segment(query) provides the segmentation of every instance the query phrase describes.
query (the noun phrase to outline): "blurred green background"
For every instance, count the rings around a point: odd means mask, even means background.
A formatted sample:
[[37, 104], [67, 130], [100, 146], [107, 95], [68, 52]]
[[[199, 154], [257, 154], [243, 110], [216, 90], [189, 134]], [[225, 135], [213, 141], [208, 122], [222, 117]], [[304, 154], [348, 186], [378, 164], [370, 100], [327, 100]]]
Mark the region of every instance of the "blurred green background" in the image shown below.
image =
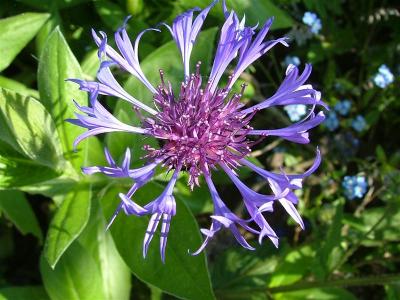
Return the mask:
[[[229, 233], [221, 232], [201, 256], [192, 257], [186, 252], [195, 250], [202, 242], [198, 227], [208, 227], [212, 203], [205, 185], [193, 192], [186, 186], [186, 178], [180, 178], [176, 190], [178, 212], [172, 223], [165, 266], [160, 261], [157, 245], [151, 245], [148, 258], [143, 260], [141, 252], [142, 240], [148, 219], [120, 215], [109, 231], [105, 232], [105, 224], [118, 204], [117, 194], [129, 188], [130, 182], [81, 175], [81, 165], [104, 164], [102, 145], [108, 145], [113, 155], [122, 157], [126, 147], [133, 149], [134, 165], [140, 165], [141, 146], [150, 141], [120, 133], [87, 140], [76, 153], [72, 151], [72, 141], [82, 131], [64, 122], [75, 110], [71, 99], [86, 102], [88, 97], [65, 78], [94, 79], [98, 68], [97, 48], [91, 37], [91, 28], [107, 32], [111, 44], [113, 33], [128, 15], [132, 15], [128, 29], [131, 39], [142, 30], [162, 22], [171, 23], [176, 15], [194, 6], [206, 7], [210, 1], [124, 0], [1, 0], [0, 7], [0, 299], [197, 299], [400, 299], [400, 136], [398, 132], [400, 123], [399, 75], [400, 71], [400, 6], [398, 1], [350, 0], [228, 0], [226, 4], [241, 16], [246, 15], [247, 24], [262, 24], [270, 15], [276, 18], [268, 38], [287, 36], [291, 39], [289, 48], [277, 46], [247, 70], [241, 79], [249, 84], [243, 101], [255, 103], [271, 95], [282, 80], [288, 64], [313, 63], [311, 82], [331, 108], [323, 125], [311, 132], [311, 145], [297, 145], [278, 140], [262, 143], [253, 150], [253, 158], [270, 170], [278, 170], [283, 166], [288, 173], [301, 172], [311, 166], [317, 145], [323, 153], [323, 163], [317, 172], [306, 181], [299, 196], [301, 200], [298, 208], [306, 223], [306, 230], [302, 231], [279, 209], [268, 219], [280, 237], [280, 248], [276, 249], [266, 241], [260, 246], [252, 235], [246, 237], [258, 249], [253, 252], [241, 249]], [[183, 73], [179, 55], [166, 29], [157, 34], [149, 33], [142, 39], [140, 54], [143, 70], [151, 81], [157, 85], [159, 68], [163, 68], [169, 81], [179, 84]], [[202, 60], [202, 74], [208, 74], [218, 36], [218, 30], [224, 19], [221, 6], [217, 5], [210, 13], [192, 55], [192, 61]], [[276, 128], [288, 124], [304, 113], [300, 106], [265, 110], [254, 120], [256, 128]], [[242, 215], [241, 200], [227, 179], [218, 177], [218, 190], [236, 214]], [[121, 71], [117, 76], [125, 88], [144, 102], [153, 100], [136, 81]], [[130, 107], [114, 99], [105, 98], [107, 105], [119, 119], [131, 123], [136, 121]], [[161, 177], [138, 192], [138, 198], [146, 202], [159, 194], [165, 184]], [[265, 189], [265, 184], [244, 172], [245, 183], [257, 190]]]

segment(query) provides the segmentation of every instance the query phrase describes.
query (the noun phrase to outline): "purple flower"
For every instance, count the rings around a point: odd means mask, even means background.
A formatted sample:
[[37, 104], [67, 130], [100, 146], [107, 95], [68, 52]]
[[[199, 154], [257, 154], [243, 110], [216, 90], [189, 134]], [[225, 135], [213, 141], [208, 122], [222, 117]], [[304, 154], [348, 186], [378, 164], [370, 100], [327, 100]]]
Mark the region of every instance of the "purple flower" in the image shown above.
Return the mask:
[[[180, 173], [186, 171], [189, 175], [188, 184], [192, 189], [199, 185], [199, 176], [204, 177], [210, 191], [214, 205], [210, 228], [200, 230], [205, 236], [204, 242], [194, 254], [203, 250], [211, 238], [222, 228], [229, 229], [240, 245], [248, 249], [254, 249], [244, 238], [238, 227], [257, 235], [260, 243], [266, 236], [278, 247], [278, 237], [267, 221], [267, 215], [273, 213], [275, 203], [279, 203], [300, 226], [305, 227], [295, 206], [299, 201], [293, 191], [302, 187], [302, 181], [319, 167], [321, 159], [319, 151], [312, 167], [301, 175], [271, 173], [249, 162], [251, 147], [263, 139], [277, 137], [300, 144], [309, 143], [309, 131], [324, 121], [324, 113], [315, 111], [317, 106], [327, 107], [321, 99], [321, 93], [306, 83], [311, 73], [311, 65], [307, 64], [302, 72], [294, 65], [288, 66], [284, 80], [273, 95], [257, 104], [247, 108], [240, 101], [246, 85], [238, 94], [232, 92], [232, 87], [246, 68], [269, 51], [274, 45], [281, 44], [287, 46], [286, 39], [265, 40], [273, 21], [269, 19], [257, 32], [257, 27], [247, 27], [244, 18], [240, 21], [235, 11], [229, 11], [223, 1], [225, 17], [210, 74], [201, 75], [199, 61], [194, 70], [190, 64], [190, 55], [207, 14], [218, 1], [214, 1], [204, 10], [190, 10], [177, 17], [171, 26], [164, 24], [170, 32], [181, 54], [184, 72], [179, 95], [175, 95], [169, 82], [165, 80], [164, 72], [160, 69], [160, 83], [156, 88], [148, 81], [140, 66], [138, 58], [138, 43], [143, 34], [151, 29], [142, 31], [132, 45], [125, 28], [127, 20], [114, 36], [118, 51], [109, 46], [106, 33], [93, 31], [93, 37], [99, 48], [99, 58], [102, 62], [95, 81], [71, 79], [90, 94], [90, 107], [77, 107], [82, 113], [70, 122], [89, 130], [76, 139], [75, 146], [85, 138], [107, 132], [121, 131], [153, 137], [162, 141], [159, 147], [144, 146], [146, 154], [144, 167], [136, 169], [130, 169], [130, 151], [127, 150], [121, 166], [117, 166], [107, 149], [105, 153], [109, 166], [95, 166], [82, 168], [86, 174], [101, 173], [107, 176], [131, 178], [133, 184], [129, 191], [120, 194], [121, 201], [110, 221], [109, 226], [121, 210], [126, 214], [139, 217], [149, 215], [150, 221], [144, 237], [143, 253], [145, 257], [156, 228], [161, 227], [160, 252], [164, 262], [167, 237], [172, 217], [177, 213], [173, 189]], [[285, 128], [267, 129], [254, 129], [249, 124], [258, 111], [271, 107], [288, 105], [309, 105], [308, 115]], [[211, 171], [220, 169], [231, 179], [242, 196], [249, 218], [243, 219], [237, 216], [226, 206], [213, 183]], [[114, 96], [130, 103], [142, 115], [140, 127], [125, 124], [114, 117], [99, 102], [98, 95]], [[136, 191], [153, 179], [155, 167], [161, 167], [173, 174], [163, 193], [145, 206], [141, 206], [134, 201]], [[153, 96], [154, 106], [150, 107], [126, 92], [113, 76], [110, 67], [118, 67], [130, 73], [142, 82]], [[254, 192], [238, 179], [236, 171], [240, 168], [249, 168], [263, 178], [272, 191], [272, 195], [264, 195]], [[233, 71], [221, 88], [221, 77], [226, 76], [228, 65]], [[209, 78], [204, 84], [201, 78]]]

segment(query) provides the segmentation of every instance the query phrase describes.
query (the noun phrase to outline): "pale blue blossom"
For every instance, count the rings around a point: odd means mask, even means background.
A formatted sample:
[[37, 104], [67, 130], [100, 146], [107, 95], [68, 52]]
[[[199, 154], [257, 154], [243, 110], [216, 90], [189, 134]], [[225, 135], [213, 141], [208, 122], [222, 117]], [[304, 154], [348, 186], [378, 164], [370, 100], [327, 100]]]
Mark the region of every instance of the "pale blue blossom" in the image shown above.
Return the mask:
[[394, 76], [388, 67], [384, 64], [379, 67], [378, 71], [375, 75], [373, 79], [375, 85], [381, 88], [385, 88], [386, 87], [394, 81]]
[[311, 32], [317, 35], [322, 28], [322, 25], [321, 21], [315, 13], [309, 12], [305, 12], [303, 17], [302, 19], [303, 23], [309, 26]]
[[284, 60], [284, 65], [287, 66], [292, 65], [290, 64], [297, 66], [299, 66], [301, 62], [299, 58], [300, 57], [294, 56], [286, 56]]
[[342, 182], [342, 188], [343, 186], [345, 196], [350, 200], [352, 200], [356, 198], [362, 198], [365, 194], [367, 190], [368, 186], [368, 184], [365, 177], [363, 176], [345, 176]]
[[340, 115], [345, 116], [348, 114], [351, 108], [351, 102], [348, 100], [342, 100], [344, 101], [339, 101], [334, 107], [335, 111], [339, 113]]
[[339, 121], [337, 117], [337, 114], [333, 111], [332, 111], [328, 113], [324, 122], [324, 124], [328, 129], [328, 130], [332, 131], [336, 130], [339, 126]]
[[289, 117], [289, 119], [293, 122], [299, 121], [306, 113], [306, 105], [300, 104], [297, 104], [293, 105], [288, 105], [284, 107], [284, 109], [287, 113]]
[[364, 118], [360, 115], [358, 115], [352, 122], [351, 127], [352, 125], [353, 129], [359, 132], [363, 131], [366, 128], [367, 124]]

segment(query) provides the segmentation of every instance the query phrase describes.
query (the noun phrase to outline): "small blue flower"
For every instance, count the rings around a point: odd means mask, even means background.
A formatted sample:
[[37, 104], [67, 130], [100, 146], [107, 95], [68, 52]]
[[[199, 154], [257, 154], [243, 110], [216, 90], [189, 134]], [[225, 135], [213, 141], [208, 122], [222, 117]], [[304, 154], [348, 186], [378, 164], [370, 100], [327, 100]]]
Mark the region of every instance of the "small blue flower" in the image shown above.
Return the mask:
[[344, 101], [339, 101], [335, 106], [334, 108], [340, 115], [345, 116], [348, 114], [351, 108], [351, 102], [348, 100], [342, 100]]
[[384, 88], [390, 84], [394, 81], [394, 76], [388, 67], [384, 64], [380, 66], [378, 70], [378, 73], [376, 73], [373, 79], [375, 85], [381, 88]]
[[294, 122], [299, 121], [303, 115], [304, 116], [306, 113], [306, 105], [300, 104], [296, 104], [294, 105], [288, 105], [284, 107], [284, 109], [287, 113], [291, 121]]
[[345, 176], [342, 182], [342, 188], [343, 186], [345, 196], [350, 200], [352, 200], [356, 198], [362, 198], [366, 192], [368, 187], [368, 185], [365, 177], [363, 176]]
[[284, 60], [284, 65], [287, 66], [292, 65], [290, 64], [297, 66], [299, 66], [301, 62], [299, 58], [300, 57], [294, 56], [286, 56]]
[[333, 111], [332, 111], [328, 113], [326, 118], [324, 122], [324, 125], [331, 131], [332, 131], [336, 130], [339, 126], [339, 121], [337, 117], [337, 114]]
[[351, 127], [352, 125], [353, 129], [359, 132], [363, 131], [366, 128], [367, 124], [364, 118], [360, 115], [358, 115], [352, 122]]
[[318, 34], [322, 27], [321, 21], [315, 13], [309, 12], [305, 12], [303, 17], [302, 19], [303, 23], [309, 26], [310, 27], [310, 31], [315, 34]]

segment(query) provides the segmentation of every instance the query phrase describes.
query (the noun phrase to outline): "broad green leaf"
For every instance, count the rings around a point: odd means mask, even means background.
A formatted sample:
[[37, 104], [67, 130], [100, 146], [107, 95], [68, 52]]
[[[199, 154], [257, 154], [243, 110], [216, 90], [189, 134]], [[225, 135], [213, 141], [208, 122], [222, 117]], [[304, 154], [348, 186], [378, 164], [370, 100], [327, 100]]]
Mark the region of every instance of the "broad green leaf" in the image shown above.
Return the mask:
[[43, 238], [41, 228], [40, 230], [39, 224], [35, 215], [32, 209], [27, 200], [22, 192], [16, 191], [4, 190], [6, 191], [0, 191], [0, 211], [4, 212], [7, 217], [18, 229], [21, 233], [25, 235], [30, 233], [37, 237], [41, 242]]
[[[246, 15], [246, 24], [249, 26], [253, 26], [258, 23], [262, 25], [269, 17], [275, 17], [272, 28], [275, 29], [292, 27], [293, 23], [292, 17], [273, 3], [277, 3], [270, 0], [227, 0], [227, 6], [230, 11], [232, 9], [240, 16]], [[179, 5], [184, 8], [188, 9], [197, 6], [204, 8], [209, 5], [210, 1], [206, 0], [194, 0], [190, 2], [186, 1], [180, 0]], [[223, 15], [218, 5], [210, 12], [212, 15], [219, 16], [222, 20]]]
[[59, 173], [54, 170], [50, 168], [36, 163], [31, 160], [24, 157], [15, 152], [10, 155], [4, 155], [4, 148], [8, 146], [0, 141], [0, 147], [3, 147], [0, 152], [0, 189], [8, 189], [19, 188], [23, 186], [35, 184], [50, 180], [59, 176]]
[[88, 300], [99, 299], [97, 300], [107, 299], [103, 293], [100, 271], [95, 261], [87, 250], [75, 241], [68, 249], [54, 269], [51, 268], [46, 259], [42, 255], [40, 262], [40, 269], [44, 286], [47, 292], [52, 300]]
[[57, 26], [61, 26], [62, 21], [59, 12], [56, 8], [55, 9], [54, 7], [50, 10], [51, 14], [49, 18], [39, 31], [35, 39], [37, 56], [40, 57], [41, 53], [45, 46], [48, 38], [51, 33]]
[[86, 93], [79, 90], [77, 85], [65, 80], [69, 78], [82, 78], [82, 73], [79, 64], [70, 49], [60, 30], [57, 27], [50, 35], [42, 52], [39, 65], [38, 74], [38, 82], [41, 101], [51, 115], [55, 123], [57, 131], [60, 137], [64, 153], [68, 159], [72, 160], [77, 170], [82, 166], [82, 153], [73, 153], [73, 142], [76, 137], [83, 132], [83, 129], [64, 121], [69, 118], [74, 118], [74, 112], [76, 108], [73, 103], [73, 99], [81, 105], [87, 105], [87, 97]]
[[279, 262], [277, 268], [269, 279], [268, 287], [275, 287], [283, 285], [287, 285], [295, 282], [301, 279], [308, 271], [314, 259], [315, 253], [313, 249], [310, 246], [306, 245], [291, 251], [284, 257], [283, 262]]
[[87, 224], [90, 215], [91, 197], [90, 189], [86, 188], [81, 190], [74, 190], [67, 194], [61, 205], [57, 210], [50, 224], [47, 235], [44, 248], [44, 256], [52, 268], [54, 268], [60, 258], [71, 244], [81, 233]]
[[33, 300], [45, 300], [49, 299], [49, 298], [46, 293], [46, 292], [42, 286], [11, 286], [9, 287], [4, 287], [0, 289], [0, 300], [24, 300], [28, 299]]
[[18, 188], [21, 190], [28, 193], [33, 194], [40, 194], [48, 197], [53, 198], [57, 196], [63, 196], [67, 194], [72, 190], [79, 189], [88, 189], [88, 182], [80, 183], [76, 180], [78, 179], [74, 179], [66, 175], [62, 175], [62, 176], [52, 179], [44, 181], [37, 183], [31, 181], [29, 184]]
[[40, 13], [25, 13], [0, 20], [0, 71], [1, 71], [8, 67], [17, 55], [37, 33], [49, 16], [48, 14]]
[[55, 130], [55, 126], [50, 116], [41, 103], [34, 99], [0, 88], [0, 140], [23, 156], [30, 159], [36, 164], [42, 165], [58, 171], [65, 167], [65, 162], [62, 156], [62, 151], [59, 145], [60, 141]]
[[34, 98], [39, 99], [39, 95], [38, 91], [31, 89], [27, 87], [23, 84], [19, 82], [12, 79], [6, 77], [0, 76], [0, 87], [3, 88], [11, 90], [25, 96], [30, 96]]
[[[192, 257], [187, 251], [194, 251], [200, 246], [202, 242], [196, 220], [183, 203], [177, 199], [177, 214], [172, 218], [166, 251], [166, 261], [164, 265], [161, 261], [159, 250], [159, 230], [153, 239], [147, 258], [143, 259], [142, 252], [143, 240], [149, 219], [148, 217], [141, 217], [127, 216], [122, 213], [118, 216], [111, 227], [111, 232], [117, 248], [123, 259], [137, 277], [145, 282], [161, 289], [165, 292], [181, 298], [192, 299], [214, 299], [204, 253]], [[148, 184], [138, 191], [134, 199], [143, 205], [161, 194], [163, 187], [154, 182]], [[124, 192], [124, 188], [113, 188], [101, 200], [106, 218], [110, 217], [119, 204], [118, 192]]]
[[[131, 274], [129, 269], [123, 261], [116, 248], [110, 232], [105, 230], [106, 228], [106, 223], [99, 203], [94, 202], [89, 223], [79, 238], [79, 241], [90, 253], [99, 267], [103, 284], [102, 285], [105, 297], [109, 300], [120, 300], [129, 299], [131, 286]], [[93, 198], [97, 199], [98, 197]]]
[[[147, 56], [141, 63], [142, 70], [152, 84], [156, 87], [160, 82], [160, 77], [159, 70], [163, 69], [165, 73], [165, 79], [171, 82], [174, 88], [179, 87], [183, 79], [183, 65], [181, 57], [174, 41], [170, 41]], [[130, 147], [132, 151], [134, 161], [142, 157], [145, 153], [142, 148], [144, 144], [148, 144], [152, 146], [158, 146], [157, 141], [152, 138], [124, 133], [114, 133], [107, 136], [106, 140], [107, 144], [112, 152], [120, 155], [124, 153], [126, 147]], [[216, 28], [212, 28], [201, 33], [194, 47], [191, 60], [192, 71], [198, 61], [202, 61], [202, 72], [207, 73], [212, 60], [211, 56], [214, 48], [209, 46], [210, 42], [214, 40], [217, 32]], [[153, 96], [145, 86], [134, 77], [130, 77], [125, 85], [126, 90], [139, 100], [151, 107], [154, 107]], [[115, 113], [120, 120], [129, 123], [139, 124], [139, 121], [132, 109], [131, 105], [119, 99], [115, 111]]]

